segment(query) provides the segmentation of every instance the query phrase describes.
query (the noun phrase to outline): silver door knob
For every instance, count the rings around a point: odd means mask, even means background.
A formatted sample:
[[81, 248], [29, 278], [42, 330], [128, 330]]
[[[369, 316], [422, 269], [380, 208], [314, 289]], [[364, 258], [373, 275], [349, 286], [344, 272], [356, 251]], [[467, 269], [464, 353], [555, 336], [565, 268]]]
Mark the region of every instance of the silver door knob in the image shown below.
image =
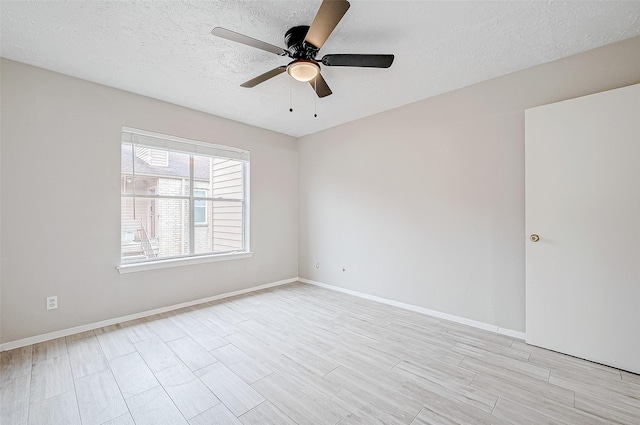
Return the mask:
[[530, 240], [533, 242], [538, 242], [540, 239], [539, 235], [535, 234], [531, 234], [530, 236]]

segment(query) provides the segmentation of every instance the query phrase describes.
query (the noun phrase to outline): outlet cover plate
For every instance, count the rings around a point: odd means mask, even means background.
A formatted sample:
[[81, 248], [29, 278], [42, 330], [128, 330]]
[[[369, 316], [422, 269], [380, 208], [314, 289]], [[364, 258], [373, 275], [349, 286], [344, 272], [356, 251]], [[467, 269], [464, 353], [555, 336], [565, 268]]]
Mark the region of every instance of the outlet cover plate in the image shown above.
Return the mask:
[[56, 309], [57, 309], [57, 296], [49, 296], [51, 297], [47, 297], [47, 310]]

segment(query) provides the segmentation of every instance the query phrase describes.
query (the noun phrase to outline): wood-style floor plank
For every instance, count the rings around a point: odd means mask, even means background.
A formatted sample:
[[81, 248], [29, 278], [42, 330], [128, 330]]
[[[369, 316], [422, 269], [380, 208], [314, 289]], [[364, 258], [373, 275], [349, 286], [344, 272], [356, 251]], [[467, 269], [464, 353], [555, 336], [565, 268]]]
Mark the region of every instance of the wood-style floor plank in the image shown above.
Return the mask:
[[218, 405], [200, 414], [189, 421], [189, 425], [243, 425], [233, 413], [222, 404], [218, 404]]
[[339, 392], [342, 388], [341, 384], [334, 383], [327, 379], [307, 369], [303, 366], [283, 355], [278, 355], [273, 357], [270, 361], [264, 363], [270, 369], [285, 375], [308, 388], [322, 394], [325, 398], [330, 398]]
[[577, 371], [569, 369], [560, 369], [558, 370], [553, 370], [549, 381], [557, 385], [580, 392], [582, 391], [589, 392], [585, 387], [591, 388], [596, 387], [598, 391], [618, 393], [622, 396], [627, 396], [640, 400], [640, 385], [623, 380], [619, 377], [613, 377], [608, 376], [604, 377], [600, 374], [595, 373], [587, 375], [582, 371]]
[[369, 393], [361, 391], [353, 392], [343, 388], [338, 394], [331, 398], [331, 402], [341, 407], [348, 412], [339, 423], [344, 425], [349, 424], [367, 424], [408, 425], [414, 419], [419, 408], [417, 408], [413, 411], [402, 404], [385, 398], [383, 399]]
[[239, 417], [243, 425], [297, 425], [294, 421], [268, 401], [267, 400]]
[[181, 361], [193, 371], [200, 369], [216, 362], [218, 360], [199, 344], [194, 341], [191, 337], [185, 335], [185, 336], [170, 341], [165, 344], [179, 357]]
[[482, 350], [465, 349], [457, 345], [452, 348], [452, 351], [465, 355], [470, 362], [475, 359], [480, 361], [484, 364], [494, 366], [500, 369], [505, 369], [520, 374], [529, 376], [546, 382], [549, 380], [550, 370], [536, 365], [520, 359], [516, 359], [504, 355]]
[[127, 413], [127, 409], [122, 395], [112, 374], [111, 370], [99, 372], [75, 380], [75, 384], [77, 400], [83, 425], [98, 425], [121, 416]]
[[112, 325], [101, 328], [94, 331], [98, 339], [106, 358], [111, 359], [137, 351], [126, 334], [119, 325]]
[[104, 424], [101, 425], [136, 425], [133, 419], [129, 413], [126, 414], [121, 416], [104, 423]]
[[93, 331], [89, 331], [81, 334], [77, 334], [66, 338], [69, 358], [74, 379], [80, 378], [100, 371], [106, 370], [109, 366], [106, 358], [98, 341]]
[[195, 373], [200, 379], [236, 416], [240, 416], [261, 403], [266, 400], [260, 394], [220, 362], [218, 362], [204, 368]]
[[180, 364], [180, 361], [171, 349], [159, 338], [155, 337], [133, 344], [153, 373], [156, 373], [170, 367]]
[[0, 382], [4, 382], [18, 377], [31, 374], [32, 362], [32, 353], [33, 345], [18, 348], [0, 353]]
[[159, 385], [158, 381], [147, 365], [142, 359], [139, 353], [135, 352], [108, 361], [116, 381], [124, 398], [128, 398], [146, 391]]
[[83, 424], [80, 419], [76, 394], [72, 391], [47, 399], [30, 404], [29, 419], [28, 425], [78, 425]]
[[201, 345], [206, 351], [209, 351], [227, 344], [228, 342], [216, 330], [213, 326], [209, 326], [208, 322], [199, 319], [197, 314], [193, 314], [192, 310], [186, 309], [182, 309], [180, 313], [171, 314], [169, 317], [173, 322], [195, 341]]
[[231, 344], [229, 344], [211, 351], [212, 354], [228, 368], [242, 379], [249, 384], [251, 384], [269, 375], [273, 372], [262, 364], [254, 360], [243, 352]]
[[170, 397], [186, 419], [190, 419], [219, 404], [220, 400], [208, 389], [206, 385], [193, 374], [185, 365], [180, 364], [167, 369], [165, 369], [156, 375]]
[[493, 412], [493, 415], [515, 424], [530, 425], [558, 425], [563, 423], [544, 415], [534, 410], [528, 409], [518, 404], [505, 399], [499, 399]]
[[507, 369], [503, 369], [493, 364], [489, 364], [473, 358], [465, 358], [460, 364], [461, 367], [477, 372], [478, 374], [472, 383], [473, 386], [490, 390], [497, 395], [503, 394], [507, 396], [537, 397], [550, 398], [561, 403], [568, 405], [573, 405], [575, 393], [571, 389], [564, 388], [530, 376], [521, 374]]
[[629, 425], [640, 425], [640, 407], [637, 405], [639, 400], [627, 398], [622, 398], [615, 395], [595, 397], [577, 392], [575, 403], [576, 409], [604, 418], [614, 423]]
[[640, 375], [533, 346], [513, 338], [305, 284], [290, 284], [135, 320], [4, 352], [0, 354], [1, 425], [308, 425], [472, 425], [477, 424], [640, 425]]
[[30, 395], [30, 401], [35, 402], [47, 399], [74, 390], [73, 379], [69, 360], [69, 356], [66, 354], [61, 356], [44, 359], [39, 362], [34, 364], [31, 376]]
[[[514, 398], [508, 397], [504, 397], [500, 399], [502, 409], [507, 405], [503, 402], [511, 401], [517, 405], [519, 409], [525, 412], [528, 410], [534, 411], [560, 423], [567, 424], [596, 425], [603, 425], [607, 423], [605, 419], [598, 417], [586, 412], [564, 404], [555, 401], [549, 398], [523, 397], [518, 397]], [[494, 415], [498, 413], [494, 409]]]
[[292, 379], [288, 379], [285, 375], [279, 373], [270, 375], [252, 385], [255, 389], [286, 415], [291, 418], [300, 425], [334, 425], [344, 416], [349, 413], [344, 408], [332, 403], [321, 394], [307, 388], [302, 384]]
[[471, 406], [479, 410], [491, 413], [495, 407], [498, 397], [485, 390], [462, 384], [450, 383], [445, 387], [435, 382], [425, 379], [407, 381], [399, 390], [400, 393], [407, 397], [424, 403], [423, 400], [429, 400], [435, 394], [441, 397], [457, 403], [461, 407]]
[[447, 424], [449, 423], [471, 425], [480, 424], [509, 425], [510, 422], [496, 417], [490, 413], [477, 408], [467, 403], [462, 403], [456, 402], [449, 397], [437, 393], [422, 389], [417, 390], [414, 386], [413, 391], [417, 391], [415, 394], [423, 397], [425, 407], [420, 411], [415, 420], [411, 425], [438, 424]]
[[0, 422], [3, 425], [18, 425], [27, 423], [29, 407], [30, 375], [23, 375], [13, 379], [3, 381], [0, 385], [0, 409], [1, 417]]
[[121, 328], [125, 331], [130, 340], [134, 344], [141, 341], [152, 338], [157, 337], [156, 333], [152, 329], [147, 323], [146, 319], [137, 319], [129, 321], [120, 324]]
[[162, 387], [159, 386], [145, 392], [132, 397], [126, 400], [127, 405], [136, 425], [189, 425]]
[[186, 333], [174, 323], [170, 320], [168, 313], [164, 313], [146, 318], [146, 323], [154, 332], [158, 336], [165, 342], [171, 341], [186, 336]]
[[640, 375], [624, 371], [621, 371], [621, 376], [624, 381], [626, 381], [640, 385]]
[[36, 364], [36, 363], [55, 358], [66, 355], [68, 354], [67, 350], [66, 339], [63, 337], [39, 343], [33, 345], [33, 363]]

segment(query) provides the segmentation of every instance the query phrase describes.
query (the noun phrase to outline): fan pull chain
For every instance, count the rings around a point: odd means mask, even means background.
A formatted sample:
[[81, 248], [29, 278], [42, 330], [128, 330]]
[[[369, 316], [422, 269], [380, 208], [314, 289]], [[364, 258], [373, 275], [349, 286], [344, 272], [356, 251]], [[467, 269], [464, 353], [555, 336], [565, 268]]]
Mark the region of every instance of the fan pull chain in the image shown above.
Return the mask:
[[314, 90], [316, 95], [314, 98], [314, 118], [317, 117], [317, 97], [318, 99], [317, 92], [317, 74], [316, 77], [314, 79]]
[[292, 103], [292, 83], [291, 78], [289, 78], [290, 84], [290, 106], [289, 111], [292, 112], [293, 112]]

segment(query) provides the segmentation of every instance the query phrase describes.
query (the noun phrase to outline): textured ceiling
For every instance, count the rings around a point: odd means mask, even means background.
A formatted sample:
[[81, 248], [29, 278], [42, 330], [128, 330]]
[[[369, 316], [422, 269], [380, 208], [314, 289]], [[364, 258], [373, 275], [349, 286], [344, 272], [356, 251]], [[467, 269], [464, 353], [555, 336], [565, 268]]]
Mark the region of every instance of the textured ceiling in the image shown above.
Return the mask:
[[[295, 136], [300, 136], [485, 80], [634, 36], [640, 35], [640, 1], [365, 1], [351, 0], [351, 7], [320, 52], [319, 57], [328, 53], [393, 53], [397, 58], [390, 69], [323, 68], [322, 73], [335, 94], [318, 101], [308, 84], [294, 81], [285, 73], [252, 89], [241, 88], [240, 84], [266, 71], [289, 62], [285, 58], [212, 36], [212, 27], [221, 26], [285, 48], [283, 34], [291, 26], [311, 23], [321, 1], [247, 1], [229, 0], [207, 1], [4, 1], [0, 3], [1, 21], [1, 55], [7, 58]], [[288, 112], [292, 98], [294, 112]], [[318, 118], [312, 117], [317, 107]]]

